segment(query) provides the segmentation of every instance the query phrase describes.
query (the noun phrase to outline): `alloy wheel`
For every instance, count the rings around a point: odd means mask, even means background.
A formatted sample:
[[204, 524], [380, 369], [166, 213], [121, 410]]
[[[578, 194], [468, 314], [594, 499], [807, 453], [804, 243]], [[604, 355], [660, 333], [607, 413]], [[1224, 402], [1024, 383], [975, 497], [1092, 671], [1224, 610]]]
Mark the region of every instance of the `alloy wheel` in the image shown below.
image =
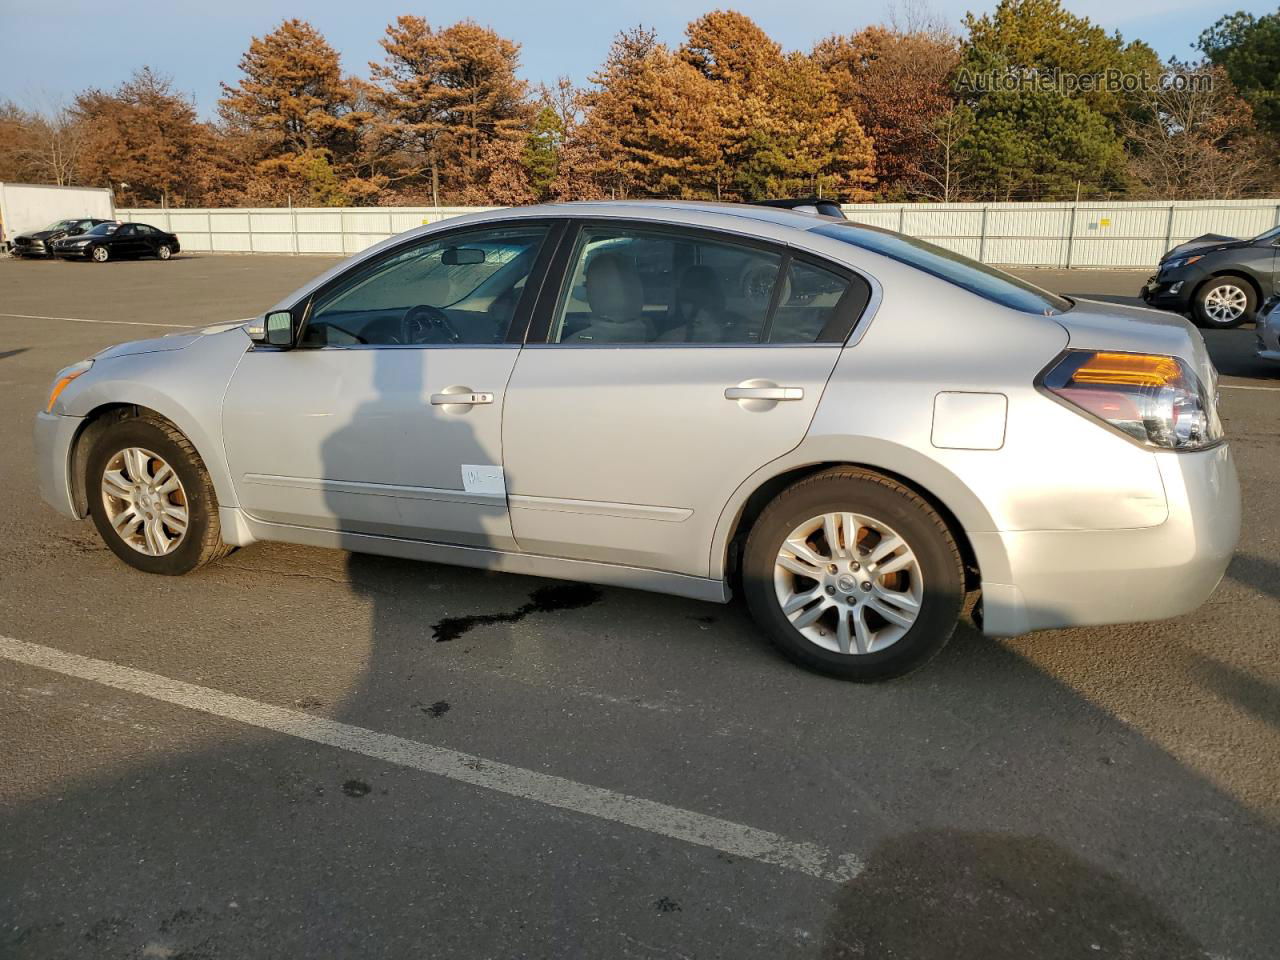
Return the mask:
[[171, 553], [184, 540], [189, 522], [188, 501], [182, 483], [173, 467], [155, 453], [139, 447], [129, 447], [119, 451], [111, 457], [103, 471], [101, 489], [107, 520], [121, 540], [144, 555], [158, 557]]
[[1246, 292], [1241, 288], [1233, 284], [1222, 284], [1209, 290], [1204, 299], [1204, 311], [1211, 321], [1218, 324], [1230, 324], [1238, 320], [1247, 309], [1248, 299]]
[[774, 589], [780, 608], [795, 629], [816, 646], [842, 654], [857, 655], [878, 652], [896, 643], [910, 630], [919, 615], [925, 588], [919, 562], [906, 540], [884, 522], [862, 514], [841, 512], [814, 516], [791, 531], [779, 549], [774, 568]]

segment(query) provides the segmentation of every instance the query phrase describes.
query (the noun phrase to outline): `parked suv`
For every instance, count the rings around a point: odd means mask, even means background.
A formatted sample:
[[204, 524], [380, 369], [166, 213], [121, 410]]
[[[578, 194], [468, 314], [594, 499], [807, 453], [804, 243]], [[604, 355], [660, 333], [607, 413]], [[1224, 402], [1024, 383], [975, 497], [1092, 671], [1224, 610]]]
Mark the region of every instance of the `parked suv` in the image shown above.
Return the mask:
[[255, 540], [277, 540], [651, 590], [723, 603], [740, 591], [757, 622], [785, 654], [805, 666], [855, 680], [890, 677], [917, 667], [946, 644], [968, 602], [988, 635], [1176, 616], [1199, 606], [1219, 582], [1239, 536], [1240, 504], [1236, 474], [1216, 407], [1217, 377], [1198, 332], [1180, 316], [1061, 297], [972, 260], [900, 234], [783, 209], [716, 204], [610, 202], [539, 206], [469, 215], [397, 236], [333, 268], [252, 321], [119, 345], [59, 372], [35, 426], [40, 490], [67, 517], [91, 516], [106, 544], [125, 562], [148, 573], [183, 574]]
[[1280, 293], [1280, 230], [1280, 225], [1251, 239], [1243, 240], [1210, 233], [1173, 248], [1161, 259], [1157, 274], [1151, 277], [1140, 293], [1144, 301], [1152, 306], [1191, 314], [1198, 324], [1207, 328], [1228, 329], [1253, 319], [1260, 305], [1273, 295]]

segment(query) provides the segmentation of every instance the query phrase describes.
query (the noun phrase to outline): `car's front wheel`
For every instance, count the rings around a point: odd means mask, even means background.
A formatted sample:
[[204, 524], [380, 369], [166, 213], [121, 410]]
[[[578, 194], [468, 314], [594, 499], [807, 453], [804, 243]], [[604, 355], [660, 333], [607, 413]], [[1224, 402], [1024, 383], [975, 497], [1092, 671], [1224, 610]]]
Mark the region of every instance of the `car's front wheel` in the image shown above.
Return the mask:
[[90, 256], [94, 262], [105, 263], [110, 259], [110, 253], [107, 247], [103, 246], [93, 246], [90, 251]]
[[748, 536], [743, 563], [743, 588], [752, 616], [782, 653], [804, 667], [846, 679], [866, 681], [900, 676], [922, 665], [945, 645], [956, 627], [964, 602], [964, 569], [955, 541], [943, 518], [916, 492], [880, 474], [851, 468], [836, 468], [810, 476], [782, 492], [760, 515]]
[[230, 551], [221, 540], [215, 492], [203, 462], [187, 438], [168, 422], [151, 416], [118, 420], [101, 432], [88, 457], [86, 484], [90, 514], [105, 544], [123, 561], [144, 572], [172, 575], [184, 574]]
[[157, 258], [163, 261], [171, 260], [172, 254], [172, 248], [166, 244], [162, 244], [157, 248], [156, 253]]
[[1228, 276], [1212, 279], [1204, 284], [1197, 292], [1194, 304], [1197, 322], [1206, 327], [1220, 329], [1235, 328], [1253, 316], [1257, 306], [1256, 297], [1251, 286], [1240, 278]]

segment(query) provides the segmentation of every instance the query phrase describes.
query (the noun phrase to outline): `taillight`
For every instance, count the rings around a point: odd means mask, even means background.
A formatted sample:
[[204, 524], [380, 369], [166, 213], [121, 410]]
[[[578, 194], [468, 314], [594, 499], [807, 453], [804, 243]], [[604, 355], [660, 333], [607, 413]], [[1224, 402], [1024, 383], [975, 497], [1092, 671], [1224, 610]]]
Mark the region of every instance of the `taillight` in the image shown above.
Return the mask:
[[1077, 409], [1108, 424], [1145, 445], [1162, 449], [1195, 450], [1221, 441], [1223, 432], [1215, 401], [1184, 360], [1169, 356], [1114, 352], [1067, 351], [1040, 379], [1045, 388]]

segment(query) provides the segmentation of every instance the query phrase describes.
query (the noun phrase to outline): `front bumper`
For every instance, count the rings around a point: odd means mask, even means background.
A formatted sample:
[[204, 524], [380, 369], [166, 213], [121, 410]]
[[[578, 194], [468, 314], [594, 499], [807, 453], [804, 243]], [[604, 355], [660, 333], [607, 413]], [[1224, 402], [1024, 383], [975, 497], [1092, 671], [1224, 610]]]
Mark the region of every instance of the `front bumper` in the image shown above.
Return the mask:
[[47, 257], [52, 255], [50, 248], [43, 240], [33, 240], [22, 242], [15, 240], [12, 249], [13, 255], [21, 257]]
[[1196, 284], [1184, 278], [1172, 277], [1161, 278], [1157, 275], [1150, 278], [1140, 291], [1140, 295], [1145, 304], [1155, 308], [1187, 313], [1191, 308], [1191, 294]]
[[[974, 534], [975, 549], [1002, 548], [1009, 561], [1009, 583], [983, 582], [983, 630], [990, 636], [1013, 636], [1034, 630], [1156, 620], [1182, 615], [1200, 606], [1218, 585], [1237, 546], [1241, 519], [1241, 502], [1238, 479], [1229, 447], [1224, 444], [1201, 453], [1156, 453], [1169, 509], [1168, 519], [1160, 525], [1143, 528], [1099, 531], [1027, 531]], [[998, 537], [999, 543], [981, 542]]]
[[83, 418], [39, 412], [35, 417], [34, 432], [35, 459], [38, 490], [43, 500], [61, 514], [73, 519], [82, 518], [74, 502], [70, 474], [72, 445], [84, 422]]

